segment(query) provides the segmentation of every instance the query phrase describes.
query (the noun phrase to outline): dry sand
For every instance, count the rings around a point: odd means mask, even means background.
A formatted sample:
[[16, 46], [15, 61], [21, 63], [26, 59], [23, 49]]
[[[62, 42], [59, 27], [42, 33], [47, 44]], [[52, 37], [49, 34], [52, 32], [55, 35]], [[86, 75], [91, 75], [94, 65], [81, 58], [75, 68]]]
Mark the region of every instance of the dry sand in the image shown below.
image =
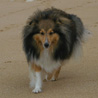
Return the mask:
[[[11, 0], [0, 0], [0, 98], [98, 98], [98, 0], [36, 0], [33, 2], [28, 3], [24, 2], [26, 0], [16, 0], [12, 2], [9, 1]], [[28, 17], [37, 9], [43, 9], [51, 6], [62, 9], [63, 10], [69, 13], [72, 13], [78, 15], [82, 20], [88, 29], [93, 32], [93, 36], [83, 45], [83, 57], [77, 62], [70, 62], [64, 66], [63, 67], [60, 74], [58, 81], [54, 82], [45, 82], [43, 86], [43, 92], [39, 94], [34, 94], [32, 93], [30, 88], [29, 88], [28, 67], [24, 53], [22, 49], [21, 31]]]

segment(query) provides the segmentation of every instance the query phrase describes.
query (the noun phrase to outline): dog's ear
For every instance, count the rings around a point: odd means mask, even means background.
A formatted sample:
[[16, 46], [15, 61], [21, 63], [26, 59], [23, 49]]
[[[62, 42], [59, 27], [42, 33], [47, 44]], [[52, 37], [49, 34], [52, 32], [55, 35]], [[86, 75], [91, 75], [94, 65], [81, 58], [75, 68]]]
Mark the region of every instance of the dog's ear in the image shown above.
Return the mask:
[[60, 24], [70, 24], [71, 21], [69, 21], [71, 20], [65, 17], [61, 17], [55, 21], [57, 22], [55, 23]]
[[29, 18], [26, 23], [28, 25], [34, 26], [35, 24], [35, 22], [31, 19]]

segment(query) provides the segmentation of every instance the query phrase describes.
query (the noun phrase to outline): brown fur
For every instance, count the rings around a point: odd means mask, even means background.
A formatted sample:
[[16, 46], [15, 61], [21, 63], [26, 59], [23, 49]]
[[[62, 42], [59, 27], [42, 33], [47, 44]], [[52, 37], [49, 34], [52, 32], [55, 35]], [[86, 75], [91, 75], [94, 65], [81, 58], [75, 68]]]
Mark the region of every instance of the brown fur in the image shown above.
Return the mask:
[[[39, 33], [34, 35], [33, 37], [36, 42], [37, 45], [36, 45], [40, 50], [39, 49], [40, 53], [41, 54], [44, 49], [43, 46], [47, 37], [48, 40], [50, 45], [49, 51], [50, 49], [50, 53], [53, 52], [54, 48], [58, 47], [57, 46], [57, 43], [59, 39], [59, 35], [55, 32], [54, 33], [53, 29], [55, 25], [53, 21], [49, 19], [47, 20], [40, 20], [39, 24], [38, 25], [40, 29], [41, 29]], [[52, 73], [48, 73], [48, 75], [47, 79], [50, 80], [51, 80], [51, 79], [54, 75], [54, 80], [57, 80], [59, 74], [61, 69], [61, 65], [59, 68], [55, 69]], [[68, 24], [68, 25], [72, 22], [67, 18], [63, 17], [59, 17], [60, 21], [58, 20], [55, 22], [58, 24]], [[37, 72], [41, 71], [41, 67], [36, 65], [37, 64], [32, 64], [33, 71], [34, 70]], [[28, 24], [29, 24], [31, 20], [29, 19], [27, 23]], [[34, 22], [30, 25], [34, 26], [35, 23]], [[51, 36], [50, 33], [53, 32], [53, 33]], [[43, 33], [43, 35], [40, 34]]]
[[41, 71], [41, 67], [36, 65], [36, 64], [33, 63], [32, 65], [32, 69], [36, 72], [40, 72]]
[[56, 81], [58, 78], [61, 68], [61, 66], [56, 69], [52, 71], [54, 72], [50, 73], [46, 73], [48, 74], [47, 80], [45, 80], [44, 81], [45, 83], [48, 79], [49, 80], [53, 79], [51, 78], [54, 77], [54, 80], [52, 81]]
[[68, 26], [71, 22], [71, 20], [69, 20], [69, 19], [64, 17], [60, 17], [60, 22], [58, 19], [57, 22], [59, 24], [68, 24]]
[[54, 71], [54, 80], [57, 80], [61, 69], [61, 65], [59, 68]]
[[[42, 30], [41, 28], [40, 33], [37, 34], [32, 37], [34, 38], [36, 42], [38, 47], [40, 48], [40, 53], [43, 49], [43, 46], [45, 42], [45, 41], [47, 37], [48, 42], [49, 41], [50, 46], [49, 50], [50, 48], [50, 52], [54, 50], [53, 49], [57, 46], [57, 43], [59, 39], [59, 35], [56, 33], [54, 33], [52, 29], [50, 29], [46, 31], [43, 29]], [[53, 32], [53, 34], [51, 36], [50, 33]], [[41, 35], [42, 32], [44, 35]]]
[[51, 20], [41, 20], [39, 23], [39, 28], [42, 29], [42, 28], [46, 31], [51, 28], [53, 29], [54, 27], [54, 22]]
[[[77, 54], [76, 49], [80, 48], [83, 37], [85, 33], [85, 29], [83, 24], [80, 18], [79, 18], [75, 15], [71, 14], [67, 14], [67, 13], [61, 10], [53, 8], [50, 9], [47, 9], [43, 11], [37, 11], [34, 15], [30, 17], [23, 31], [23, 44], [24, 50], [26, 54], [28, 63], [32, 64], [33, 65], [29, 67], [33, 69], [31, 69], [31, 75], [35, 77], [35, 79], [33, 82], [33, 78], [33, 77], [30, 78], [31, 80], [30, 84], [32, 88], [33, 87], [33, 83], [34, 81], [34, 87], [35, 87], [33, 91], [34, 93], [38, 93], [41, 92], [42, 85], [41, 81], [42, 81], [40, 73], [44, 70], [47, 74], [47, 80], [52, 80], [50, 79], [57, 80], [59, 74], [62, 66], [60, 65], [64, 65], [61, 63], [66, 63], [63, 61], [66, 61], [71, 58], [76, 51], [76, 55]], [[32, 72], [36, 72], [36, 74], [34, 73], [32, 73]]]

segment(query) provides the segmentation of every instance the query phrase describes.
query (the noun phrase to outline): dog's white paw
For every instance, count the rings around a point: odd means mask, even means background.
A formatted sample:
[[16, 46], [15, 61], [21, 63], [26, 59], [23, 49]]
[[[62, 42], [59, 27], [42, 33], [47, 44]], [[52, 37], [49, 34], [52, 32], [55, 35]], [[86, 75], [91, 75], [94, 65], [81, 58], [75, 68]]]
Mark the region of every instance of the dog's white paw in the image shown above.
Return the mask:
[[51, 81], [56, 81], [58, 79], [55, 79], [54, 75], [51, 79]]
[[35, 93], [39, 93], [43, 91], [39, 88], [36, 88], [31, 92]]

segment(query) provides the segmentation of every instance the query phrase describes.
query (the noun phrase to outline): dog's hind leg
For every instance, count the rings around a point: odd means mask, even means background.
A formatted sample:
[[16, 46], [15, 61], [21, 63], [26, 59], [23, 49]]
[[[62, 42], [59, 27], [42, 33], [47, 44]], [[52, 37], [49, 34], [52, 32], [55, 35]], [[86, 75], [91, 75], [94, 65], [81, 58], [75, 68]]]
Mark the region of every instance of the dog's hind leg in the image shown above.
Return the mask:
[[44, 82], [47, 81], [51, 80], [52, 81], [56, 81], [58, 78], [61, 68], [61, 66], [59, 67], [52, 72], [53, 73], [48, 73], [46, 76], [46, 80], [45, 78]]
[[51, 79], [52, 81], [56, 81], [58, 78], [61, 68], [61, 65], [58, 69], [54, 70], [54, 71], [53, 75]]

